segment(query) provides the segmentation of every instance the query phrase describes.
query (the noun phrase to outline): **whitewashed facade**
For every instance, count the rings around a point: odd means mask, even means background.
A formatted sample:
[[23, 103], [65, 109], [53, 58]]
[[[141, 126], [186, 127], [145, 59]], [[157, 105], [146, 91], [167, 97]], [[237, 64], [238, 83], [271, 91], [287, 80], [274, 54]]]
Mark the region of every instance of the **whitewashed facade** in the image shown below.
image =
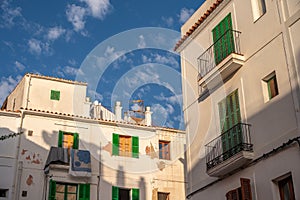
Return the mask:
[[[0, 112], [0, 136], [11, 135], [15, 133], [21, 134], [1, 140], [0, 150], [0, 188], [3, 195], [0, 199], [28, 199], [32, 200], [49, 199], [75, 199], [79, 200], [96, 199], [116, 200], [121, 198], [134, 200], [141, 199], [185, 199], [184, 162], [185, 131], [148, 125], [131, 123], [123, 120], [114, 120], [119, 117], [121, 107], [120, 102], [116, 104], [116, 113], [112, 113], [98, 103], [91, 104], [86, 96], [86, 84], [84, 83], [31, 74], [26, 74], [7, 99]], [[70, 171], [73, 166], [85, 171]], [[78, 154], [90, 152], [81, 158]], [[80, 159], [90, 157], [89, 161], [81, 161]], [[73, 162], [69, 157], [76, 154]], [[167, 144], [164, 149], [160, 144]], [[78, 149], [77, 153], [73, 152], [72, 149]], [[150, 107], [146, 111], [150, 112]], [[148, 118], [146, 123], [150, 123]], [[90, 108], [92, 117], [90, 117]]]
[[181, 54], [181, 62], [183, 90], [183, 107], [186, 127], [187, 141], [187, 183], [186, 194], [188, 199], [270, 199], [279, 200], [300, 198], [300, 106], [300, 42], [299, 38], [300, 30], [300, 0], [294, 0], [207, 0], [187, 21], [182, 27], [182, 39], [177, 43], [175, 50]]

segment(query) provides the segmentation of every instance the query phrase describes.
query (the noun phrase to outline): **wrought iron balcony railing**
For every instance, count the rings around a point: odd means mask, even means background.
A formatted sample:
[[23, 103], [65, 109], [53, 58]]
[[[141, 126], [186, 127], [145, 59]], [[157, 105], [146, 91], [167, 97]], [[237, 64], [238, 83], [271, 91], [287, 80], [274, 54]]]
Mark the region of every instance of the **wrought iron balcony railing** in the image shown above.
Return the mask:
[[207, 170], [211, 169], [212, 168], [226, 160], [232, 157], [238, 153], [242, 151], [248, 151], [252, 152], [253, 150], [253, 144], [251, 144], [250, 131], [250, 127], [251, 125], [243, 123], [238, 123], [231, 128], [227, 130], [218, 137], [213, 140], [207, 144], [205, 145], [206, 155], [206, 160]]
[[241, 32], [240, 31], [232, 30], [227, 30], [224, 34], [219, 37], [207, 50], [198, 57], [198, 80], [199, 80], [207, 74], [216, 66], [220, 63], [229, 55], [233, 53], [240, 55], [241, 55], [240, 46], [240, 36]]

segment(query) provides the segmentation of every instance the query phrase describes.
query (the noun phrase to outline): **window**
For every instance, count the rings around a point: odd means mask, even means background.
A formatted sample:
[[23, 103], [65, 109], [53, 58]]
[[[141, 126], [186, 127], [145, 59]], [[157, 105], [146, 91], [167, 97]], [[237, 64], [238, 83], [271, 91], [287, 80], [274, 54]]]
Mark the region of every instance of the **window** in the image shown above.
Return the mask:
[[270, 78], [267, 82], [268, 88], [269, 99], [271, 99], [277, 95], [278, 95], [278, 88], [277, 84], [276, 75], [274, 75], [274, 76]]
[[76, 184], [68, 183], [56, 182], [52, 180], [50, 180], [49, 185], [49, 194], [48, 199], [51, 200], [78, 200], [76, 199], [83, 200], [89, 200], [90, 198], [90, 184]]
[[234, 48], [234, 41], [232, 31], [232, 26], [231, 13], [229, 13], [212, 31], [213, 35], [214, 50], [215, 64], [217, 65], [222, 61], [230, 54], [235, 51]]
[[280, 196], [280, 200], [295, 200], [294, 190], [293, 187], [292, 177], [291, 175], [286, 178], [282, 180], [278, 181], [278, 184]]
[[79, 137], [78, 133], [72, 133], [60, 131], [59, 132], [58, 147], [66, 148], [71, 149], [69, 148], [78, 149], [79, 145]]
[[51, 91], [50, 99], [53, 100], [60, 100], [60, 91], [52, 90]]
[[6, 189], [0, 189], [0, 197], [8, 197], [8, 191], [10, 190]]
[[228, 150], [232, 150], [234, 148], [237, 152], [234, 153], [240, 152], [239, 151], [239, 149], [234, 147], [236, 147], [242, 143], [242, 131], [241, 126], [238, 125], [241, 121], [240, 109], [239, 104], [238, 90], [235, 90], [235, 91], [228, 95], [228, 96], [218, 103], [219, 110], [220, 124], [220, 128], [222, 136], [222, 138], [223, 158], [226, 159], [233, 153]]
[[115, 186], [112, 186], [112, 200], [137, 200], [141, 199], [139, 197], [139, 189], [134, 188], [130, 189], [123, 188], [119, 188]]
[[159, 158], [161, 159], [170, 160], [170, 142], [168, 141], [164, 141], [160, 140], [159, 143]]
[[158, 192], [158, 200], [169, 200], [169, 193]]
[[275, 71], [274, 71], [263, 79], [263, 86], [265, 102], [270, 100], [279, 94], [277, 81]]
[[138, 158], [139, 156], [139, 138], [136, 136], [126, 136], [113, 133], [113, 144], [112, 155], [116, 155], [121, 156]]
[[251, 0], [252, 8], [253, 16], [253, 20], [255, 21], [261, 17], [262, 15], [266, 13], [266, 9], [265, 0]]
[[226, 193], [226, 199], [229, 200], [252, 200], [252, 195], [251, 190], [250, 179], [242, 178], [240, 179], [241, 187], [237, 188]]

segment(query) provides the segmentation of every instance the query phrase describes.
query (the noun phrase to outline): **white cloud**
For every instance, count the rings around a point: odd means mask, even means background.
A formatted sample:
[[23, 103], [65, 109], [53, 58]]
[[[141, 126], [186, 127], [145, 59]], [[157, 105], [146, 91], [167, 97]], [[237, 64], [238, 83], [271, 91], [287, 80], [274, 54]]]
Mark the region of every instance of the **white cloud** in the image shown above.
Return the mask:
[[146, 44], [145, 39], [143, 35], [140, 35], [139, 38], [138, 48], [145, 48], [146, 46]]
[[142, 62], [145, 63], [151, 63], [152, 61], [153, 60], [145, 55], [142, 55]]
[[2, 1], [1, 7], [2, 13], [1, 17], [2, 19], [0, 23], [0, 26], [3, 27], [11, 27], [15, 25], [15, 18], [20, 17], [22, 17], [21, 10], [23, 10], [19, 7], [13, 8], [11, 8], [8, 1], [6, 0], [4, 1]]
[[12, 76], [6, 77], [2, 77], [0, 81], [0, 103], [1, 105], [9, 94], [10, 94], [17, 84], [21, 79], [22, 78], [19, 74], [17, 77], [13, 78]]
[[61, 36], [67, 31], [61, 27], [56, 27], [58, 26], [50, 28], [48, 32], [47, 37], [49, 40], [55, 40], [59, 38]]
[[80, 69], [69, 66], [60, 67], [60, 66], [56, 68], [56, 72], [59, 76], [63, 77], [67, 76], [71, 76], [84, 75], [84, 72]]
[[181, 94], [179, 95], [174, 95], [166, 97], [162, 92], [159, 96], [154, 96], [154, 98], [160, 101], [166, 101], [166, 102], [171, 104], [174, 105], [177, 103], [177, 104], [181, 104], [182, 95]]
[[97, 92], [92, 90], [88, 90], [88, 95], [94, 100], [103, 101], [103, 96], [101, 94]]
[[17, 70], [22, 71], [26, 68], [25, 65], [24, 65], [21, 63], [17, 61], [15, 61], [15, 66]]
[[179, 15], [178, 14], [179, 20], [180, 23], [185, 23], [188, 18], [194, 13], [194, 9], [192, 9], [182, 8]]
[[75, 59], [71, 59], [67, 61], [69, 62], [68, 63], [73, 66], [75, 66], [77, 63]]
[[84, 20], [86, 13], [86, 9], [82, 7], [78, 6], [77, 6], [74, 4], [67, 6], [66, 14], [67, 16], [67, 20], [72, 23], [73, 26], [75, 31], [77, 32], [83, 30], [85, 26], [85, 20]]
[[165, 56], [163, 56], [159, 54], [153, 54], [154, 57], [154, 61], [158, 63], [165, 64], [173, 66], [171, 67], [179, 68], [179, 64], [177, 60], [172, 56], [171, 55]]
[[76, 32], [80, 31], [82, 35], [87, 36], [87, 32], [85, 31], [84, 30], [86, 21], [85, 20], [86, 16], [91, 16], [98, 19], [103, 20], [105, 17], [110, 11], [112, 6], [111, 5], [109, 0], [80, 0], [80, 1], [85, 3], [87, 7], [80, 6], [73, 4], [68, 4], [67, 7], [66, 12], [67, 20], [72, 23], [73, 27]]
[[50, 44], [46, 42], [45, 43], [40, 41], [40, 40], [35, 39], [31, 39], [28, 41], [29, 51], [30, 53], [34, 55], [41, 55], [42, 53], [45, 54], [50, 55], [52, 54], [51, 50], [52, 51], [50, 47]]
[[29, 50], [32, 54], [35, 54], [40, 55], [42, 51], [41, 44], [42, 43], [38, 40], [34, 39], [30, 39], [28, 42]]
[[165, 64], [172, 67], [177, 68], [179, 68], [179, 61], [175, 59], [175, 57], [170, 54], [166, 54], [164, 57], [164, 55], [155, 53], [156, 54], [152, 54], [149, 57], [143, 54], [142, 57], [142, 62], [145, 63], [156, 63]]
[[164, 106], [160, 104], [155, 104], [151, 106], [151, 109], [153, 113], [152, 116], [153, 124], [157, 126], [162, 126], [173, 127], [175, 123], [169, 120], [168, 120], [170, 115], [173, 113], [174, 113], [174, 109], [172, 105], [168, 104]]
[[89, 9], [91, 15], [96, 18], [103, 20], [105, 17], [109, 12], [111, 8], [111, 4], [110, 4], [109, 0], [80, 0], [88, 5], [88, 9]]
[[172, 27], [174, 23], [174, 19], [171, 17], [162, 17], [163, 22], [169, 27]]

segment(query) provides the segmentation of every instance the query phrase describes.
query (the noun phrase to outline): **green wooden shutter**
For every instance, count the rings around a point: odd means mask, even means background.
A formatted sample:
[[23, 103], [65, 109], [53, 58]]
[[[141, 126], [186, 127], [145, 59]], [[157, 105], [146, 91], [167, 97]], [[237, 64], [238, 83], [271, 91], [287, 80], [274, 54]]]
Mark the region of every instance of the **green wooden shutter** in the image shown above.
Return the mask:
[[139, 200], [139, 189], [133, 188], [132, 191], [132, 200]]
[[137, 158], [139, 157], [139, 137], [135, 136], [132, 136], [132, 157]]
[[50, 178], [49, 185], [49, 193], [48, 200], [55, 200], [56, 198], [55, 199], [56, 191], [56, 182], [51, 179]]
[[113, 144], [112, 151], [112, 155], [119, 155], [119, 135], [114, 133], [113, 134]]
[[73, 149], [78, 149], [79, 147], [79, 137], [78, 133], [73, 133]]
[[63, 137], [63, 131], [59, 131], [58, 140], [58, 147], [62, 147]]
[[[241, 120], [239, 103], [238, 90], [236, 90], [230, 94], [218, 104], [219, 106], [220, 121], [221, 133], [226, 133], [222, 135], [221, 139], [222, 137], [223, 158], [227, 159], [229, 155], [229, 152], [226, 152], [237, 145], [241, 143], [242, 139], [242, 132], [241, 126], [236, 126]], [[235, 128], [231, 128], [234, 127], [235, 126]]]
[[90, 200], [90, 184], [80, 184], [79, 187], [79, 200]]
[[112, 186], [112, 200], [119, 200], [119, 188], [114, 186]]
[[212, 31], [213, 34], [214, 50], [215, 61], [216, 65], [218, 64], [225, 58], [234, 51], [234, 43], [232, 30], [232, 26], [231, 13], [229, 13]]

